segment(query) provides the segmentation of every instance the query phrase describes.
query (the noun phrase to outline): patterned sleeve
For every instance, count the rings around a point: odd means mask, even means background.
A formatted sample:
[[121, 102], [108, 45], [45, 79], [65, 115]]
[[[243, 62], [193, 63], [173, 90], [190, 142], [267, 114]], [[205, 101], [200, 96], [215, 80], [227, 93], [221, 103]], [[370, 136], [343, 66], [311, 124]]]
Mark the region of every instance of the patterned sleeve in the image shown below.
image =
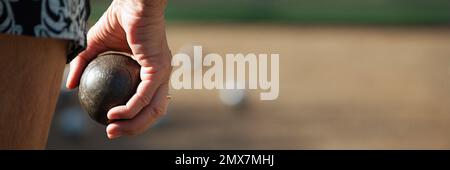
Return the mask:
[[0, 0], [0, 33], [19, 35], [24, 35], [38, 37], [43, 37], [70, 40], [69, 47], [67, 54], [67, 62], [69, 62], [80, 52], [86, 48], [86, 43], [87, 21], [89, 16], [90, 10], [89, 0]]

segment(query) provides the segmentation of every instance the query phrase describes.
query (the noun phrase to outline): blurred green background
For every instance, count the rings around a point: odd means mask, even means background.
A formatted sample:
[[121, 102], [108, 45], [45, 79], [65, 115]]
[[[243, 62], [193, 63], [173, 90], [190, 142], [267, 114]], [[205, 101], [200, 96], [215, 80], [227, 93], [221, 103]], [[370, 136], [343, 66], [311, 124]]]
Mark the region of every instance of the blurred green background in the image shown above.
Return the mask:
[[[166, 16], [169, 22], [187, 22], [191, 21], [202, 22], [262, 22], [281, 23], [304, 24], [411, 24], [450, 24], [450, 0], [169, 0]], [[92, 11], [91, 21], [96, 21], [107, 6], [110, 1], [102, 0], [90, 1], [94, 7]]]
[[[245, 90], [238, 92], [226, 90], [171, 90], [172, 99], [166, 116], [145, 133], [139, 136], [110, 140], [106, 138], [105, 127], [91, 120], [78, 105], [77, 92], [62, 88], [48, 143], [48, 149], [450, 149], [450, 0], [169, 0], [166, 15], [168, 23], [166, 27], [168, 42], [173, 54], [185, 53], [193, 57], [193, 45], [203, 45], [203, 54], [216, 53], [222, 56], [229, 53], [264, 53], [280, 55], [280, 97], [273, 101], [261, 101], [258, 96], [262, 90]], [[111, 1], [91, 0], [92, 12], [90, 19], [91, 26], [100, 17]], [[237, 101], [238, 105], [230, 105], [230, 100]]]

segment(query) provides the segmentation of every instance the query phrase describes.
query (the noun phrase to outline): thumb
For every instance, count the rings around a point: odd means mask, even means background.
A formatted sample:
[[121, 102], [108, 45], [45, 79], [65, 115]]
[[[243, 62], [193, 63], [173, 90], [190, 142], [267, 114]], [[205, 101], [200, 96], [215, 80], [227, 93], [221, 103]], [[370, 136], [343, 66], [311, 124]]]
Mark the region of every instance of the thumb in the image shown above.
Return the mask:
[[96, 32], [98, 27], [96, 23], [89, 31], [87, 37], [87, 46], [85, 50], [83, 51], [76, 57], [70, 62], [70, 69], [67, 80], [66, 85], [67, 88], [70, 89], [76, 88], [78, 85], [82, 74], [88, 63], [92, 60], [99, 54], [105, 51], [106, 51], [106, 49], [102, 43], [99, 43], [97, 36], [93, 36]]

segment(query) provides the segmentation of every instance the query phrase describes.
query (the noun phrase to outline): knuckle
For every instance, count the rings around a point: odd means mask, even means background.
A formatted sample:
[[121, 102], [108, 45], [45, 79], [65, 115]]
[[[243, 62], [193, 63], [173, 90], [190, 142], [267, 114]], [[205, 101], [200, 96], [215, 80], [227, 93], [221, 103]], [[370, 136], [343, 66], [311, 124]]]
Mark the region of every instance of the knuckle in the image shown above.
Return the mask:
[[170, 63], [162, 62], [158, 67], [162, 74], [160, 75], [162, 80], [165, 81], [163, 80], [168, 80], [170, 77], [170, 73], [171, 75], [173, 67]]
[[118, 113], [115, 114], [120, 118], [118, 119], [131, 119], [133, 116], [132, 111], [130, 107], [131, 106], [125, 105], [124, 108], [122, 108], [118, 109]]
[[132, 119], [134, 116], [135, 115], [131, 113], [133, 112], [128, 111], [126, 112], [125, 112], [121, 115], [121, 119]]
[[145, 95], [138, 95], [138, 101], [141, 102], [142, 106], [146, 106], [147, 105], [151, 102], [151, 98]]
[[[85, 55], [79, 55], [77, 56], [78, 62], [78, 63], [85, 64], [89, 62], [85, 57]], [[71, 63], [72, 65], [72, 62]]]
[[161, 67], [162, 70], [166, 70], [170, 72], [172, 71], [173, 67], [170, 62], [162, 62]]
[[156, 119], [164, 115], [165, 113], [164, 109], [163, 109], [159, 107], [154, 107], [156, 108], [152, 108], [152, 112], [151, 114], [152, 118]]
[[147, 60], [147, 57], [145, 55], [141, 54], [136, 54], [132, 56], [134, 59], [140, 63], [142, 63]]

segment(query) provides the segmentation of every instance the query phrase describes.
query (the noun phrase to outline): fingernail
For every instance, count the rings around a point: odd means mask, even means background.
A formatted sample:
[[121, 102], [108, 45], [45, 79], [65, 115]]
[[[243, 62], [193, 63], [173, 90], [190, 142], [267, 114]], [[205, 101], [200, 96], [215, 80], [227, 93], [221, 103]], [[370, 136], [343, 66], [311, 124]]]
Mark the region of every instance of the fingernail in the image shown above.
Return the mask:
[[121, 132], [117, 130], [112, 130], [114, 131], [109, 130], [111, 131], [107, 132], [107, 135], [109, 139], [114, 139], [119, 137], [122, 136]]
[[114, 118], [114, 117], [111, 113], [107, 113], [107, 117], [109, 120], [113, 120]]
[[111, 120], [114, 119], [116, 119], [117, 115], [116, 117], [115, 115], [113, 112], [112, 113], [110, 109], [107, 114], [107, 118]]

